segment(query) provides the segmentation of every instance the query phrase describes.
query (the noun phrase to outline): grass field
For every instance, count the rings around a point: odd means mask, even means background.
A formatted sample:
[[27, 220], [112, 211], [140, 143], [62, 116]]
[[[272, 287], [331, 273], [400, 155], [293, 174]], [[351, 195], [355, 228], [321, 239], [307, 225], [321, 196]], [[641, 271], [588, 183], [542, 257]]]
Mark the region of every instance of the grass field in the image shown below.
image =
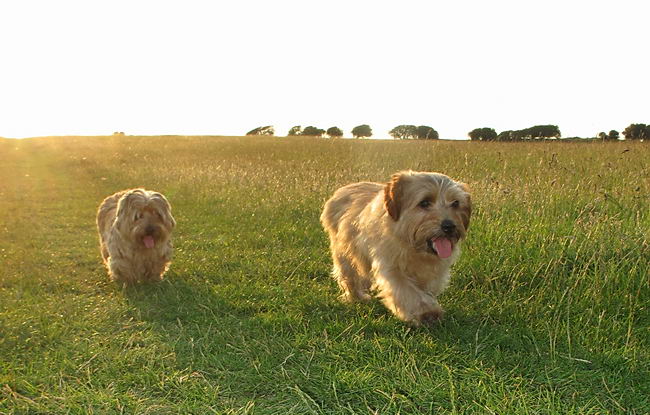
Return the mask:
[[[645, 143], [527, 143], [423, 142], [211, 137], [73, 137], [0, 141], [0, 413], [249, 414], [467, 414], [650, 414], [650, 146]], [[410, 328], [396, 319], [379, 303], [352, 306], [338, 302], [338, 287], [330, 277], [329, 245], [317, 219], [324, 202], [338, 186], [360, 180], [386, 181], [393, 172], [406, 168], [444, 172], [471, 185], [475, 207], [471, 228], [449, 288], [440, 299], [447, 312], [444, 322], [435, 328]], [[163, 283], [125, 288], [109, 282], [101, 263], [94, 220], [101, 199], [118, 190], [139, 185], [166, 193], [177, 221], [174, 262]]]

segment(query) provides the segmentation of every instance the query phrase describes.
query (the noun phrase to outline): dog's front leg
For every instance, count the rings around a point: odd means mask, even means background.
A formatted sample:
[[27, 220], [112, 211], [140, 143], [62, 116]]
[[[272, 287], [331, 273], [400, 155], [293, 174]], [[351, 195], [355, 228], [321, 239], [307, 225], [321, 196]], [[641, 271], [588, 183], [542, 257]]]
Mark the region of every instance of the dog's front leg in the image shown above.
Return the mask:
[[443, 314], [443, 310], [434, 297], [429, 293], [420, 288], [409, 278], [398, 270], [383, 268], [380, 265], [375, 272], [375, 281], [379, 296], [386, 307], [390, 309], [396, 316], [405, 321], [415, 325], [428, 324], [432, 324], [440, 320]]

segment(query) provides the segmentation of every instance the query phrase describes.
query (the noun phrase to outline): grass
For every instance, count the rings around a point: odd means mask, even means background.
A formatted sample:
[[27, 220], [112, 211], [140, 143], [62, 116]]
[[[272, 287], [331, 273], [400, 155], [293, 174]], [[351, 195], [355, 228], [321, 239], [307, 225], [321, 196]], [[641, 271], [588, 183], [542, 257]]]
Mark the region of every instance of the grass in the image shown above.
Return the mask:
[[[418, 142], [216, 137], [69, 137], [0, 141], [0, 413], [277, 414], [435, 413], [554, 414], [650, 414], [650, 146], [644, 143], [532, 143]], [[470, 233], [450, 286], [440, 299], [447, 312], [444, 322], [435, 328], [411, 328], [394, 319], [378, 302], [351, 306], [337, 301], [338, 289], [330, 277], [329, 245], [317, 219], [324, 201], [341, 185], [358, 180], [386, 181], [393, 171], [408, 169], [442, 171], [471, 185], [475, 207]], [[172, 204], [178, 224], [175, 236], [175, 259], [164, 283], [123, 288], [109, 282], [101, 265], [94, 219], [100, 200], [117, 190], [140, 186], [164, 192]]]

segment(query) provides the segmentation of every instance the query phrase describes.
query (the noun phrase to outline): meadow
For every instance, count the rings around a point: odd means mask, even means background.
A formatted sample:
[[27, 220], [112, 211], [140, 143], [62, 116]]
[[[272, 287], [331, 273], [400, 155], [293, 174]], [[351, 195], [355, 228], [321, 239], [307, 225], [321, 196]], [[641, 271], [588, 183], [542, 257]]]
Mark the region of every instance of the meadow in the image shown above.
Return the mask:
[[[7, 414], [484, 414], [650, 414], [650, 145], [646, 143], [520, 143], [333, 140], [303, 138], [128, 136], [124, 137], [59, 137], [0, 141], [0, 413]], [[343, 304], [331, 276], [328, 242], [318, 220], [324, 201], [341, 185], [361, 180], [387, 181], [393, 172], [404, 169], [439, 171], [470, 184], [475, 208], [461, 259], [454, 267], [450, 287], [439, 299], [446, 311], [444, 322], [430, 328], [413, 328], [401, 323], [376, 300], [368, 304]], [[123, 287], [109, 281], [100, 259], [94, 214], [102, 198], [118, 190], [139, 186], [163, 192], [171, 202], [176, 220], [174, 261], [163, 283]]]

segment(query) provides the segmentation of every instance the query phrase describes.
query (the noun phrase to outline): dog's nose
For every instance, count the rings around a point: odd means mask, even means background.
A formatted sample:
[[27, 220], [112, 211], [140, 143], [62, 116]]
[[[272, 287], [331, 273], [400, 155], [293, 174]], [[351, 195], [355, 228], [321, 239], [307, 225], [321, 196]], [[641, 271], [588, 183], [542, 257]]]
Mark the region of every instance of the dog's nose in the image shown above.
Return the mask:
[[147, 225], [145, 229], [145, 233], [148, 235], [153, 235], [155, 231], [155, 227], [151, 225]]
[[441, 229], [442, 229], [444, 233], [449, 234], [453, 233], [456, 229], [456, 225], [455, 224], [452, 220], [446, 219], [441, 222]]

